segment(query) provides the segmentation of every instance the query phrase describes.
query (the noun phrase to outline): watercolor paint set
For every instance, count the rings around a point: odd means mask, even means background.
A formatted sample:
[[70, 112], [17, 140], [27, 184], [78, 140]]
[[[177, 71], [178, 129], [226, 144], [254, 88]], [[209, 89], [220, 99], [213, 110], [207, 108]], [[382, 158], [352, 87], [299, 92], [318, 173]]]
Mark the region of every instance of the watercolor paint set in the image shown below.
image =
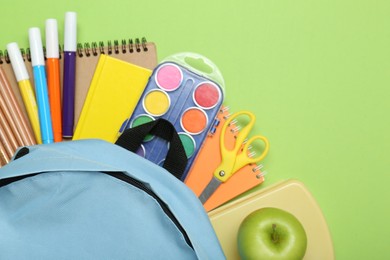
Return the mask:
[[[224, 92], [223, 79], [216, 66], [206, 58], [197, 54], [190, 53], [185, 53], [172, 56], [163, 61], [154, 69], [145, 89], [130, 119], [127, 123], [126, 128], [131, 128], [160, 118], [164, 118], [172, 123], [177, 131], [185, 149], [187, 155], [188, 161], [186, 170], [183, 176], [183, 180], [190, 169], [192, 163], [209, 132], [210, 128], [215, 124], [215, 119], [221, 107], [224, 97]], [[169, 147], [167, 143], [162, 139], [151, 136], [147, 136], [138, 153], [145, 158], [159, 165], [162, 165]], [[207, 72], [199, 69], [188, 63], [189, 57], [196, 61], [200, 59], [206, 63]]]

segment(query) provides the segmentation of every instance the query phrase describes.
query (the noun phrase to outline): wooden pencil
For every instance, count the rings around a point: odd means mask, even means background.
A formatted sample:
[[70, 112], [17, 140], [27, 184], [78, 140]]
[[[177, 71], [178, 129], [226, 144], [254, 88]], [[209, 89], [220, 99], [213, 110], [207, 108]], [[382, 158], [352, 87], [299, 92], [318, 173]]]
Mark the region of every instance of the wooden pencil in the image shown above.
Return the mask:
[[23, 139], [23, 142], [19, 145], [32, 145], [37, 144], [32, 130], [29, 125], [26, 117], [23, 113], [21, 109], [9, 82], [6, 75], [0, 66], [0, 95], [2, 96], [6, 106], [12, 114], [13, 121], [15, 122], [18, 132], [19, 130], [20, 135]]
[[4, 157], [6, 160], [10, 160], [11, 156], [12, 157], [15, 150], [13, 149], [11, 144], [7, 137], [6, 131], [4, 129], [2, 124], [0, 124], [0, 143], [2, 143], [4, 151]]
[[13, 133], [11, 129], [7, 123], [7, 121], [2, 110], [0, 108], [0, 124], [4, 132], [4, 137], [8, 142], [9, 143], [12, 150], [12, 154], [14, 153], [19, 146], [17, 140], [13, 134]]
[[20, 124], [19, 125], [18, 122], [16, 114], [12, 111], [10, 107], [7, 106], [4, 98], [1, 92], [0, 95], [0, 108], [2, 111], [7, 123], [12, 131], [13, 134], [16, 139], [19, 146], [24, 146], [27, 140], [22, 136], [20, 130], [19, 132]]
[[0, 140], [0, 166], [2, 166], [6, 165], [9, 161], [9, 157], [4, 146], [2, 142]]

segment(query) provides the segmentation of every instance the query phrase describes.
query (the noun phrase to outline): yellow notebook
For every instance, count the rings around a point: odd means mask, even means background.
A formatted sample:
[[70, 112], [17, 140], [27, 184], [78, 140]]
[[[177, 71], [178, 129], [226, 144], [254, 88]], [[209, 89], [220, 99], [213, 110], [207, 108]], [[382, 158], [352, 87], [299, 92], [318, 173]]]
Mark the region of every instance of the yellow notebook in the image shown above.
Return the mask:
[[152, 71], [148, 69], [117, 59], [107, 55], [101, 54], [92, 79], [91, 84], [74, 133], [73, 140], [91, 138], [99, 138], [111, 142], [115, 142], [118, 136], [122, 124], [130, 117], [142, 94]]

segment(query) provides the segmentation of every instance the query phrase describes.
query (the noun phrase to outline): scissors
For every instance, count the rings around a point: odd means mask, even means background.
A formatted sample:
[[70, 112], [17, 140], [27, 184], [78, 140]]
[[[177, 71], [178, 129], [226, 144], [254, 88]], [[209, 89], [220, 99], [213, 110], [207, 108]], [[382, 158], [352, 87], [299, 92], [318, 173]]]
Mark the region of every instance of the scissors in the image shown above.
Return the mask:
[[[241, 111], [235, 113], [227, 119], [221, 130], [220, 141], [220, 149], [222, 160], [220, 164], [214, 172], [212, 178], [199, 196], [200, 201], [204, 204], [217, 189], [221, 184], [225, 182], [240, 169], [246, 165], [259, 162], [267, 155], [269, 148], [269, 142], [266, 137], [259, 135], [253, 136], [247, 141], [246, 141], [249, 134], [255, 123], [255, 118], [254, 114], [248, 111]], [[224, 141], [227, 128], [232, 121], [243, 116], [249, 117], [249, 123], [244, 126], [237, 136], [233, 149], [228, 149]], [[259, 140], [264, 143], [264, 149], [261, 154], [255, 157], [248, 156], [248, 150], [252, 143]]]

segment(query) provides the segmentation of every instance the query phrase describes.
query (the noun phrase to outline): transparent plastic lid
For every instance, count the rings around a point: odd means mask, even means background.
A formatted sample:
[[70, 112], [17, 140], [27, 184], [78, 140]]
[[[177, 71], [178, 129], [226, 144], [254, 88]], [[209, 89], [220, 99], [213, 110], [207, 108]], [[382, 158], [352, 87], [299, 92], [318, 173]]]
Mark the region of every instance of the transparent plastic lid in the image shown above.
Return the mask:
[[221, 88], [224, 93], [225, 91], [225, 85], [223, 77], [220, 71], [216, 65], [210, 60], [204, 56], [196, 53], [186, 52], [182, 52], [184, 53], [179, 53], [171, 55], [162, 60], [162, 62], [174, 62], [186, 68], [195, 73], [213, 81], [217, 83]]

